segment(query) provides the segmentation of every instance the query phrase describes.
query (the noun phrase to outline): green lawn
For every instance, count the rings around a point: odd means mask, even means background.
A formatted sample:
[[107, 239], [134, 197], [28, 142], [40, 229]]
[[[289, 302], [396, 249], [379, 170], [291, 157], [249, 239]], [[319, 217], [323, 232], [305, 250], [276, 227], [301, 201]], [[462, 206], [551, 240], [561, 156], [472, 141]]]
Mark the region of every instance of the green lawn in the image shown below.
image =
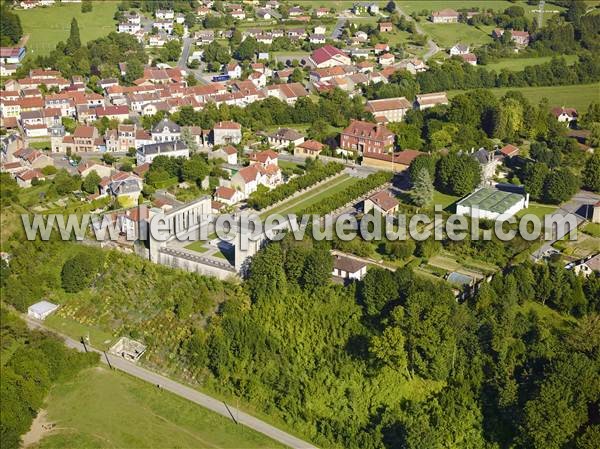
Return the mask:
[[[500, 97], [510, 90], [521, 92], [528, 100], [534, 104], [538, 104], [543, 97], [549, 99], [551, 106], [562, 106], [573, 107], [581, 111], [585, 111], [590, 103], [597, 101], [600, 91], [600, 83], [588, 84], [560, 86], [538, 87], [504, 88], [496, 88], [490, 89], [496, 96]], [[458, 90], [452, 90], [448, 92], [449, 99], [465, 91]]]
[[196, 241], [192, 243], [186, 246], [185, 245], [185, 249], [191, 250], [199, 253], [203, 253], [209, 250], [203, 246], [207, 242], [201, 241]]
[[558, 208], [555, 206], [547, 205], [530, 202], [529, 207], [518, 212], [516, 217], [520, 218], [527, 214], [532, 214], [542, 219], [542, 223], [545, 216], [554, 212]]
[[343, 190], [359, 181], [359, 179], [351, 177], [347, 175], [342, 175], [331, 180], [315, 189], [312, 189], [300, 196], [284, 203], [276, 208], [262, 214], [261, 217], [263, 219], [270, 215], [277, 214], [283, 214], [281, 215], [297, 213], [302, 210], [313, 205], [334, 194]]
[[205, 409], [198, 405], [122, 373], [98, 367], [83, 371], [74, 381], [56, 386], [51, 392], [46, 408], [48, 421], [56, 423], [57, 431], [42, 439], [36, 447], [40, 449], [74, 447], [82, 449], [99, 447], [127, 449], [148, 448], [225, 448], [229, 449], [282, 448], [283, 446], [244, 426], [234, 424], [231, 420]]
[[430, 22], [422, 22], [423, 31], [427, 34], [440, 46], [444, 48], [449, 48], [458, 43], [468, 44], [474, 46], [479, 46], [491, 42], [492, 38], [490, 34], [492, 27], [477, 28], [464, 23], [442, 24], [434, 24]]
[[581, 230], [585, 233], [594, 237], [599, 238], [600, 238], [600, 223], [589, 223]]
[[[481, 67], [499, 72], [503, 69], [514, 71], [520, 71], [529, 66], [544, 64], [552, 60], [552, 56], [548, 56], [544, 57], [518, 58], [508, 58], [489, 64], [485, 65]], [[562, 57], [566, 60], [569, 65], [574, 64], [577, 60], [577, 55], [563, 55]]]
[[442, 206], [444, 210], [448, 209], [448, 208], [461, 198], [459, 197], [442, 193], [436, 190], [433, 197], [433, 204]]
[[54, 313], [45, 320], [45, 325], [52, 328], [61, 333], [71, 337], [72, 338], [78, 340], [82, 337], [89, 337], [89, 343], [94, 347], [99, 349], [106, 350], [110, 347], [114, 339], [113, 335], [98, 328], [90, 324], [84, 325], [76, 321]]
[[107, 35], [112, 31], [116, 31], [116, 23], [113, 18], [119, 2], [113, 1], [94, 1], [93, 6], [93, 11], [85, 14], [81, 13], [81, 3], [62, 4], [58, 3], [53, 7], [36, 8], [29, 10], [15, 10], [20, 17], [24, 33], [30, 35], [27, 45], [29, 56], [45, 55], [54, 49], [59, 41], [66, 41], [69, 35], [70, 23], [73, 17], [77, 19], [82, 43]]

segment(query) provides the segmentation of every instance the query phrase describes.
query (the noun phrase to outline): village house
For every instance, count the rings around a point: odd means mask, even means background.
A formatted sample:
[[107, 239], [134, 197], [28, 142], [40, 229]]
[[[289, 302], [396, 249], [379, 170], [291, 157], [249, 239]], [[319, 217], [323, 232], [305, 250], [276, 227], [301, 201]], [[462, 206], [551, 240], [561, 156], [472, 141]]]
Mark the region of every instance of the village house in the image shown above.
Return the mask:
[[212, 141], [213, 145], [222, 145], [239, 144], [242, 138], [242, 134], [241, 125], [238, 123], [230, 121], [223, 121], [215, 124], [212, 131]]
[[468, 54], [470, 49], [469, 45], [458, 43], [451, 47], [448, 53], [452, 56], [456, 56], [461, 55]]
[[504, 156], [508, 158], [510, 158], [518, 155], [520, 151], [521, 150], [517, 147], [511, 144], [506, 145], [500, 149], [500, 153]]
[[367, 264], [360, 260], [346, 256], [334, 255], [332, 276], [348, 281], [357, 280], [361, 280], [366, 275], [367, 269]]
[[408, 169], [414, 159], [419, 156], [425, 154], [419, 151], [407, 149], [405, 150], [393, 153], [364, 153], [363, 156], [362, 165], [380, 170], [391, 171], [395, 173], [403, 172]]
[[578, 111], [574, 108], [556, 107], [551, 109], [551, 113], [555, 116], [558, 121], [564, 123], [568, 124], [578, 119]]
[[42, 172], [38, 169], [29, 169], [17, 172], [15, 175], [15, 179], [19, 187], [24, 188], [31, 187], [34, 180], [39, 180], [37, 181], [45, 180], [45, 177]]
[[313, 140], [307, 140], [302, 143], [294, 148], [294, 156], [303, 157], [311, 157], [316, 158], [321, 152], [324, 148], [326, 146], [317, 141]]
[[208, 160], [219, 159], [224, 160], [228, 164], [233, 165], [237, 165], [238, 161], [237, 153], [237, 149], [231, 145], [227, 145], [221, 148], [220, 148], [208, 153]]
[[394, 143], [395, 135], [384, 126], [377, 124], [363, 121], [351, 120], [350, 125], [342, 131], [340, 139], [340, 148], [339, 152], [346, 154], [385, 153], [394, 148]]
[[278, 166], [278, 153], [272, 150], [267, 150], [259, 152], [252, 153], [249, 155], [250, 165], [257, 164], [264, 168], [269, 167], [267, 166], [273, 165]]
[[393, 23], [391, 22], [382, 22], [380, 23], [379, 24], [379, 30], [381, 33], [388, 32], [392, 32], [393, 30]]
[[432, 23], [436, 24], [453, 23], [457, 23], [459, 20], [459, 13], [452, 9], [442, 9], [444, 10], [436, 11], [432, 12], [430, 19]]
[[304, 86], [300, 83], [290, 83], [286, 84], [277, 84], [268, 86], [265, 88], [267, 96], [273, 96], [285, 102], [290, 105], [294, 105], [299, 98], [308, 96], [309, 93]]
[[302, 134], [295, 130], [290, 128], [279, 128], [278, 130], [268, 135], [268, 141], [270, 145], [274, 148], [279, 149], [286, 149], [291, 145], [295, 146], [299, 145], [304, 142], [305, 138]]
[[22, 148], [14, 153], [14, 156], [19, 160], [24, 167], [32, 169], [41, 169], [47, 166], [54, 166], [54, 160], [49, 156], [41, 151], [30, 148]]
[[279, 168], [276, 164], [270, 164], [265, 166], [261, 163], [256, 163], [243, 168], [233, 175], [231, 182], [232, 187], [241, 192], [245, 198], [257, 190], [259, 185], [262, 185], [269, 188], [274, 188], [282, 182], [281, 170]]
[[168, 119], [164, 119], [154, 126], [151, 131], [152, 139], [155, 142], [171, 142], [179, 140], [181, 137], [181, 130], [180, 126]]
[[178, 140], [176, 141], [167, 141], [154, 143], [141, 146], [137, 151], [137, 165], [141, 165], [145, 163], [151, 163], [157, 156], [178, 157], [182, 157], [189, 158], [189, 149], [182, 141]]
[[84, 125], [80, 125], [74, 131], [73, 135], [68, 135], [63, 137], [62, 147], [62, 151], [68, 153], [93, 152], [99, 151], [102, 144], [103, 146], [103, 140], [99, 136], [97, 128], [93, 126]]
[[225, 74], [229, 76], [232, 79], [236, 79], [240, 78], [242, 74], [242, 70], [240, 65], [236, 62], [231, 62], [225, 66]]
[[125, 203], [133, 205], [137, 203], [143, 189], [143, 180], [135, 174], [120, 171], [101, 179], [99, 186], [99, 192], [100, 196], [110, 195], [111, 196], [121, 200]]
[[348, 65], [351, 65], [351, 58], [346, 53], [331, 45], [324, 45], [324, 46], [313, 51], [310, 57], [310, 61], [315, 67], [320, 68]]
[[386, 190], [382, 190], [365, 199], [363, 209], [364, 213], [369, 213], [372, 211], [376, 211], [383, 215], [392, 215], [392, 216], [398, 212], [399, 205], [399, 201], [395, 198]]
[[465, 62], [471, 65], [476, 66], [477, 64], [477, 58], [475, 54], [471, 53], [465, 53], [467, 54], [462, 54], [458, 56]]
[[216, 188], [213, 198], [214, 200], [229, 206], [232, 206], [238, 203], [244, 199], [244, 194], [239, 190], [234, 189], [230, 187], [220, 186]]
[[398, 122], [402, 121], [407, 111], [412, 110], [412, 104], [404, 97], [392, 98], [366, 101], [366, 110], [372, 113], [378, 123], [393, 122]]
[[[508, 31], [511, 35], [511, 41], [515, 43], [519, 47], [524, 47], [529, 45], [530, 39], [530, 34], [526, 31], [508, 30]], [[496, 39], [500, 39], [504, 34], [507, 30], [502, 29], [500, 28], [495, 28], [492, 33], [492, 37]]]
[[94, 171], [98, 174], [100, 178], [110, 177], [114, 170], [111, 166], [104, 164], [92, 161], [85, 161], [87, 162], [82, 162], [78, 165], [77, 170], [78, 174], [83, 178], [84, 178]]
[[425, 72], [428, 68], [425, 63], [421, 60], [416, 58], [407, 59], [400, 62], [397, 66], [400, 69], [406, 70], [415, 76], [417, 73]]
[[393, 54], [389, 53], [382, 54], [384, 55], [379, 56], [378, 60], [379, 64], [383, 67], [386, 67], [391, 65], [395, 63], [395, 58]]
[[415, 109], [419, 110], [423, 110], [439, 105], [448, 105], [448, 100], [446, 92], [437, 92], [433, 93], [417, 95], [414, 105]]
[[379, 5], [373, 2], [358, 2], [353, 5], [352, 10], [353, 14], [357, 15], [366, 14], [370, 14], [375, 15], [379, 14], [380, 8], [379, 10]]

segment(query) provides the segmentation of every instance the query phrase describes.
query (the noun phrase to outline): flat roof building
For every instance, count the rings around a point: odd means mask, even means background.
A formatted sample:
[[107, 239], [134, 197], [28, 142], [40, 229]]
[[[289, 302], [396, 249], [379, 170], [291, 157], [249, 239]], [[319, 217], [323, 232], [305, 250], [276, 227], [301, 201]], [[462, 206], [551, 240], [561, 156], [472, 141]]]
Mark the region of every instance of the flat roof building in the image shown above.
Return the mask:
[[456, 212], [460, 215], [467, 215], [492, 220], [505, 219], [514, 215], [521, 210], [527, 208], [529, 203], [529, 195], [524, 196], [520, 194], [501, 191], [491, 188], [481, 188], [456, 203]]
[[39, 320], [43, 320], [52, 313], [57, 310], [59, 306], [44, 300], [34, 304], [28, 307], [28, 316]]

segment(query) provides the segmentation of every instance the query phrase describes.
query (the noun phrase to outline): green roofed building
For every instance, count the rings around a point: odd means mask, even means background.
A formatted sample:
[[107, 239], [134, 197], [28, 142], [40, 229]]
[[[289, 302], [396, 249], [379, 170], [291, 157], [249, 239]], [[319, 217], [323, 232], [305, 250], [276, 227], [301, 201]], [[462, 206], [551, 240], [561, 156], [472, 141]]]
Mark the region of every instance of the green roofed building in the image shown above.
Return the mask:
[[528, 207], [529, 201], [529, 195], [526, 196], [516, 193], [505, 192], [491, 188], [481, 188], [459, 201], [456, 206], [456, 212], [460, 215], [466, 215], [493, 220], [506, 219], [514, 215], [521, 210]]

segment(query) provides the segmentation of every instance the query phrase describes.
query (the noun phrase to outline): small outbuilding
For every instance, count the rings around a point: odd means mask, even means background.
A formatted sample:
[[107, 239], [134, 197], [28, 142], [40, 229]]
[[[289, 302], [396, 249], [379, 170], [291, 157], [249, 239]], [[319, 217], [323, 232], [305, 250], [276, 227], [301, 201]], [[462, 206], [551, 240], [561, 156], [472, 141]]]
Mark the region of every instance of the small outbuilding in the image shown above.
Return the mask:
[[127, 337], [121, 337], [108, 351], [127, 360], [135, 362], [139, 360], [147, 348], [145, 345], [135, 340], [131, 339]]
[[34, 304], [28, 307], [28, 316], [35, 319], [40, 320], [44, 320], [51, 314], [59, 308], [59, 305], [55, 304], [49, 302], [44, 300]]

